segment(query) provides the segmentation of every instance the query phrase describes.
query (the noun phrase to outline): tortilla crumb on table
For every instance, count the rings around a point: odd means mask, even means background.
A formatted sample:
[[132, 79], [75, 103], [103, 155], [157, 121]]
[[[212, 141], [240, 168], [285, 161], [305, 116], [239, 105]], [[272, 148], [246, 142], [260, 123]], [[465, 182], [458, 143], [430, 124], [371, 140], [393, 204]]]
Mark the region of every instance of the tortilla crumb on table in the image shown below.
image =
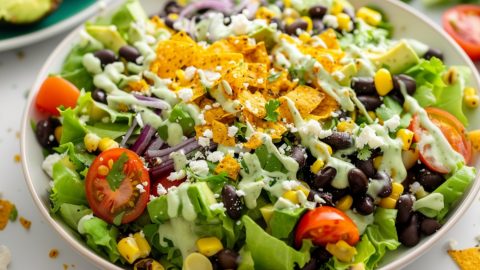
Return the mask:
[[49, 253], [49, 257], [53, 259], [57, 258], [59, 254], [59, 251], [57, 249], [53, 248], [54, 249], [51, 249]]
[[16, 207], [10, 201], [6, 200], [0, 200], [0, 231], [4, 229], [7, 225], [10, 218], [10, 215], [13, 210]]
[[19, 220], [21, 225], [27, 230], [29, 230], [31, 226], [31, 221], [28, 220], [23, 217], [20, 217]]
[[17, 164], [18, 163], [21, 161], [21, 156], [19, 154], [15, 154], [17, 155], [14, 155], [14, 160]]
[[461, 250], [448, 250], [448, 253], [456, 263], [459, 267], [462, 270], [474, 270], [479, 269], [480, 263], [480, 247], [472, 247], [474, 248], [469, 248]]

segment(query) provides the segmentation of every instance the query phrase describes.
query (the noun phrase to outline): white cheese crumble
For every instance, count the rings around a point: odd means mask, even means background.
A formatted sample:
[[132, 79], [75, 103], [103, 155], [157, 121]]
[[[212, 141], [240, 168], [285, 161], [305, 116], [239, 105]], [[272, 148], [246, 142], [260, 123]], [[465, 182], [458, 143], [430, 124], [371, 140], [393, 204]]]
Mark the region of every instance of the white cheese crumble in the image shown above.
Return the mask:
[[167, 191], [163, 185], [159, 183], [157, 186], [157, 192], [158, 196], [164, 195], [167, 194]]
[[331, 135], [332, 135], [332, 130], [323, 130], [321, 127], [319, 122], [311, 119], [312, 120], [307, 121], [305, 124], [298, 128], [300, 132], [304, 133], [303, 134], [317, 137], [321, 139], [325, 138]]
[[228, 129], [228, 135], [229, 137], [233, 137], [237, 134], [238, 130], [238, 127], [234, 126], [229, 126]]
[[11, 253], [8, 247], [4, 245], [0, 245], [0, 269], [2, 270], [6, 270], [11, 261]]
[[332, 15], [325, 15], [323, 19], [324, 24], [329, 27], [334, 28], [336, 28], [335, 29], [339, 27], [339, 24], [336, 16]]
[[197, 69], [195, 67], [191, 66], [190, 66], [186, 68], [184, 72], [185, 78], [187, 81], [191, 81], [194, 77], [196, 73]]
[[388, 120], [384, 122], [384, 126], [387, 127], [390, 132], [392, 132], [394, 131], [399, 127], [400, 123], [400, 119], [399, 115], [394, 115], [393, 117]]
[[190, 101], [193, 96], [193, 92], [191, 88], [183, 88], [179, 90], [178, 89], [177, 95], [178, 93], [179, 98], [186, 102]]
[[210, 139], [206, 137], [199, 137], [198, 140], [198, 144], [203, 147], [207, 147], [210, 146]]
[[65, 156], [63, 154], [61, 155], [57, 153], [55, 153], [46, 157], [44, 161], [42, 163], [42, 168], [52, 179], [53, 177], [53, 166]]
[[194, 173], [200, 176], [204, 176], [208, 175], [209, 169], [207, 162], [204, 160], [200, 160], [196, 161], [191, 161], [189, 164], [190, 168], [193, 172]]
[[248, 33], [249, 24], [251, 23], [244, 14], [239, 14], [237, 15], [231, 16], [231, 28], [234, 35], [244, 35]]
[[205, 131], [204, 129], [203, 135], [204, 137], [209, 138], [211, 138], [209, 139], [213, 138], [213, 133], [211, 129], [206, 129]]
[[220, 162], [224, 157], [224, 153], [220, 151], [215, 151], [209, 154], [208, 153], [207, 160], [215, 163], [217, 162]]
[[139, 193], [142, 193], [146, 192], [143, 185], [141, 184], [137, 184], [136, 187], [138, 191], [139, 189]]
[[292, 190], [299, 186], [301, 184], [298, 181], [294, 180], [286, 180], [288, 181], [283, 181], [282, 184], [282, 188], [287, 191]]
[[221, 203], [211, 204], [209, 208], [211, 208], [209, 209], [213, 211], [218, 210], [225, 210], [224, 205], [224, 204], [220, 202]]
[[360, 149], [367, 145], [372, 149], [374, 149], [384, 145], [384, 143], [385, 143], [381, 137], [377, 136], [375, 130], [373, 129], [369, 126], [365, 126], [361, 131], [357, 138], [355, 142], [355, 146]]
[[169, 176], [168, 175], [167, 180], [172, 181], [183, 179], [186, 175], [185, 170], [181, 170], [177, 172], [171, 172]]

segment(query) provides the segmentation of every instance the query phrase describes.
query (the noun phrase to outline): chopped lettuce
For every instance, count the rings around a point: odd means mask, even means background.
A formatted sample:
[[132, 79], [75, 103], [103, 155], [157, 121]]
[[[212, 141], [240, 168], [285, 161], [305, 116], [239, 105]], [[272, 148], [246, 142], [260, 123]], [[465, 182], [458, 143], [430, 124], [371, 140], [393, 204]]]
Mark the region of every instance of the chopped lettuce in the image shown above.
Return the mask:
[[[357, 253], [354, 258], [352, 262], [348, 263], [342, 262], [334, 257], [331, 258], [327, 264], [327, 269], [336, 270], [344, 270], [351, 269], [352, 266], [363, 263], [364, 266], [366, 266], [371, 257], [375, 254], [376, 250], [374, 246], [365, 233], [362, 237], [360, 242], [355, 246]], [[371, 269], [368, 266], [367, 269]]]
[[304, 241], [302, 248], [299, 252], [282, 241], [270, 235], [266, 232], [248, 216], [244, 215], [242, 219], [246, 229], [246, 247], [251, 253], [254, 262], [255, 268], [260, 270], [265, 269], [289, 270], [294, 268], [297, 264], [301, 269], [310, 259], [310, 249], [312, 245], [311, 241]]
[[432, 218], [436, 216], [444, 207], [444, 203], [443, 196], [441, 193], [437, 193], [433, 192], [435, 193], [431, 193], [424, 197], [414, 202], [413, 206], [413, 210], [415, 211], [419, 211], [420, 212], [426, 216]]
[[295, 209], [285, 209], [279, 210], [275, 209], [269, 222], [268, 223], [272, 236], [281, 239], [288, 239], [290, 235], [293, 231], [298, 221], [302, 215], [305, 211], [305, 208], [297, 208]]
[[270, 153], [265, 145], [262, 145], [256, 149], [255, 152], [260, 162], [262, 168], [267, 171], [272, 172], [279, 171], [284, 173], [288, 172], [284, 166], [278, 158], [274, 155]]
[[95, 155], [89, 154], [83, 146], [83, 144], [73, 144], [72, 142], [68, 142], [57, 147], [54, 150], [59, 153], [65, 153], [67, 154], [70, 161], [74, 164], [75, 168], [77, 171], [81, 171], [86, 168], [90, 166], [90, 165], [93, 161], [95, 157]]
[[396, 101], [392, 98], [388, 96], [385, 96], [383, 100], [383, 105], [377, 108], [375, 112], [378, 117], [384, 121], [388, 120], [394, 116], [395, 115], [400, 115], [403, 110], [402, 106]]
[[90, 91], [94, 89], [93, 79], [92, 77], [83, 65], [83, 56], [88, 53], [93, 52], [99, 49], [98, 45], [95, 43], [90, 41], [86, 41], [75, 46], [68, 55], [63, 64], [60, 76], [74, 84], [78, 89], [83, 89], [86, 91]]
[[86, 199], [85, 192], [84, 183], [80, 179], [79, 174], [75, 171], [65, 166], [61, 162], [57, 162], [57, 163], [53, 165], [53, 185], [52, 190], [50, 194], [50, 199], [52, 203], [52, 212], [57, 212], [64, 203], [79, 205], [84, 205], [88, 206], [88, 203]]
[[79, 119], [76, 113], [76, 109], [73, 110], [69, 108], [61, 112], [61, 115], [63, 119], [62, 124], [63, 124], [62, 135], [60, 140], [60, 144], [64, 144], [70, 142], [76, 144], [83, 141], [83, 139], [86, 133], [86, 129]]
[[77, 231], [78, 225], [79, 220], [84, 216], [92, 213], [92, 210], [86, 206], [82, 205], [77, 205], [66, 203], [64, 203], [60, 206], [59, 213], [63, 221], [70, 227], [76, 231]]
[[119, 233], [118, 229], [114, 226], [109, 225], [109, 224], [101, 219], [96, 217], [92, 217], [92, 218], [84, 221], [82, 225], [87, 245], [91, 248], [96, 252], [108, 258], [111, 262], [115, 262], [121, 259], [120, 255], [117, 248], [117, 244], [116, 240]]

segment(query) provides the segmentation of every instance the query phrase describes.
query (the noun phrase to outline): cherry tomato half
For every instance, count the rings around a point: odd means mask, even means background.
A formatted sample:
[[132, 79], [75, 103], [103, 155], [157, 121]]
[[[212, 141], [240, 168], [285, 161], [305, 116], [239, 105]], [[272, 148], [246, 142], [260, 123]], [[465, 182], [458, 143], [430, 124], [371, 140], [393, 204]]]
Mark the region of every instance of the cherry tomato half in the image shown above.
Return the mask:
[[[470, 140], [469, 142], [465, 135], [465, 128], [456, 117], [445, 111], [437, 108], [430, 108], [425, 109], [430, 120], [440, 129], [447, 140], [454, 150], [462, 155], [467, 164], [471, 161], [472, 153]], [[428, 154], [429, 145], [425, 145], [421, 148], [419, 148], [420, 158], [423, 164], [424, 164], [430, 169], [444, 174], [449, 172], [449, 169], [435, 161], [435, 157]], [[410, 125], [409, 129], [415, 133], [414, 141], [419, 142], [426, 131], [421, 127], [417, 116], [414, 116]]]
[[351, 219], [343, 212], [333, 207], [327, 206], [322, 206], [309, 211], [304, 215], [302, 217], [297, 225], [295, 236], [295, 243], [297, 247], [301, 246], [302, 239], [311, 239], [315, 245], [325, 246], [329, 243], [335, 243], [342, 239], [352, 246], [356, 244], [359, 240], [359, 233], [358, 229]]
[[446, 11], [443, 17], [443, 27], [465, 51], [474, 61], [480, 59], [480, 5], [458, 5]]
[[53, 115], [59, 115], [58, 106], [70, 107], [74, 107], [80, 94], [80, 92], [75, 85], [64, 79], [60, 77], [56, 76], [52, 76], [45, 79], [40, 88], [36, 97], [36, 105], [39, 110], [45, 111]]
[[[137, 154], [127, 149], [121, 148], [114, 148], [103, 152], [94, 160], [88, 171], [85, 182], [87, 200], [95, 215], [108, 222], [112, 223], [119, 215], [123, 215], [121, 221], [122, 224], [131, 222], [138, 218], [143, 212], [149, 199], [150, 191], [150, 182], [149, 175], [142, 161]], [[117, 162], [121, 157], [124, 162], [123, 165]], [[114, 191], [111, 187], [112, 182], [116, 182]], [[120, 164], [119, 170], [115, 170], [116, 164]], [[141, 185], [144, 187], [139, 189], [137, 185]]]

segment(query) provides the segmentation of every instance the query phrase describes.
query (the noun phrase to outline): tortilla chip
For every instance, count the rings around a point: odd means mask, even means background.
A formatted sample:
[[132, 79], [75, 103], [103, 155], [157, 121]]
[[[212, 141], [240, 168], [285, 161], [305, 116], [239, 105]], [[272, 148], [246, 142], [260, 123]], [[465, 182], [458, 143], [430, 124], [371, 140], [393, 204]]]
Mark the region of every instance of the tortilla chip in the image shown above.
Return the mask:
[[325, 98], [322, 101], [317, 108], [314, 109], [311, 113], [312, 117], [313, 115], [316, 120], [322, 120], [330, 118], [332, 113], [338, 110], [339, 106], [335, 99], [328, 95], [328, 94], [321, 92], [323, 93]]
[[480, 263], [480, 247], [472, 247], [474, 248], [470, 248], [462, 250], [448, 250], [448, 253], [457, 264], [462, 270], [474, 270], [479, 269]]
[[319, 36], [323, 41], [329, 50], [330, 49], [336, 49], [334, 50], [340, 49], [340, 44], [337, 38], [335, 31], [332, 29], [328, 29], [320, 34]]
[[170, 40], [194, 44], [196, 45], [196, 43], [186, 32], [182, 31], [173, 35], [170, 39]]
[[325, 97], [325, 94], [318, 90], [308, 86], [304, 85], [299, 85], [292, 91], [284, 95], [289, 98], [294, 102], [296, 107], [302, 116], [304, 117], [311, 113], [315, 108], [317, 108], [322, 101]]
[[213, 108], [204, 112], [204, 118], [207, 123], [211, 124], [215, 121], [218, 121], [224, 123], [229, 123], [233, 121], [235, 117], [230, 113], [226, 112], [222, 107], [216, 107], [218, 108]]
[[0, 230], [3, 230], [6, 226], [9, 220], [11, 211], [13, 210], [14, 206], [14, 205], [7, 200], [0, 200]]
[[255, 149], [259, 147], [263, 144], [263, 142], [261, 138], [258, 134], [255, 133], [249, 138], [247, 142], [243, 144], [244, 147], [250, 149]]
[[268, 76], [267, 75], [266, 89], [262, 92], [264, 96], [268, 99], [277, 98], [285, 93], [294, 89], [298, 84], [289, 80], [289, 75], [288, 71], [284, 70], [282, 71], [276, 71]]
[[244, 83], [248, 84], [248, 87], [252, 88], [261, 89], [265, 89], [267, 80], [268, 74], [267, 66], [265, 64], [253, 63], [247, 63], [243, 81]]
[[228, 177], [234, 180], [237, 180], [240, 169], [240, 165], [234, 158], [229, 155], [227, 155], [221, 160], [214, 170], [215, 173], [219, 174], [224, 172], [227, 173]]
[[183, 69], [185, 67], [190, 66], [197, 60], [195, 60], [201, 52], [201, 49], [198, 45], [186, 42], [182, 42], [173, 40], [167, 40], [159, 43], [156, 50], [157, 52], [157, 59], [152, 63], [150, 68], [152, 72], [156, 73], [159, 77], [164, 78], [171, 78], [175, 76], [175, 72], [179, 69]]
[[213, 140], [216, 143], [227, 146], [234, 146], [235, 144], [235, 138], [233, 137], [229, 137], [228, 134], [228, 127], [227, 125], [216, 120], [214, 120], [212, 124]]
[[200, 137], [204, 137], [203, 133], [207, 130], [211, 130], [211, 126], [209, 125], [198, 125], [194, 127], [195, 131], [196, 138], [198, 139]]
[[242, 105], [244, 109], [248, 111], [257, 117], [263, 119], [266, 115], [266, 109], [265, 107], [266, 101], [262, 94], [260, 92], [256, 92], [253, 94], [249, 91], [248, 90], [244, 90], [239, 94], [238, 99]]
[[150, 86], [147, 83], [144, 79], [139, 80], [141, 81], [132, 81], [128, 83], [128, 90], [138, 92], [144, 92], [148, 90]]
[[[198, 68], [218, 72], [223, 75], [228, 68], [233, 66], [237, 66], [239, 63], [243, 62], [243, 55], [238, 53], [205, 53], [196, 56], [193, 62], [193, 65]], [[221, 70], [220, 70], [216, 67], [221, 67]]]
[[269, 69], [270, 65], [270, 59], [266, 48], [264, 42], [260, 42], [256, 44], [256, 45], [253, 49], [246, 51], [242, 52], [244, 56], [247, 63], [258, 63], [265, 64]]
[[264, 121], [262, 125], [261, 126], [263, 130], [263, 132], [269, 135], [270, 135], [273, 140], [280, 139], [281, 139], [283, 134], [287, 131], [287, 129], [283, 123], [284, 122], [274, 122]]

